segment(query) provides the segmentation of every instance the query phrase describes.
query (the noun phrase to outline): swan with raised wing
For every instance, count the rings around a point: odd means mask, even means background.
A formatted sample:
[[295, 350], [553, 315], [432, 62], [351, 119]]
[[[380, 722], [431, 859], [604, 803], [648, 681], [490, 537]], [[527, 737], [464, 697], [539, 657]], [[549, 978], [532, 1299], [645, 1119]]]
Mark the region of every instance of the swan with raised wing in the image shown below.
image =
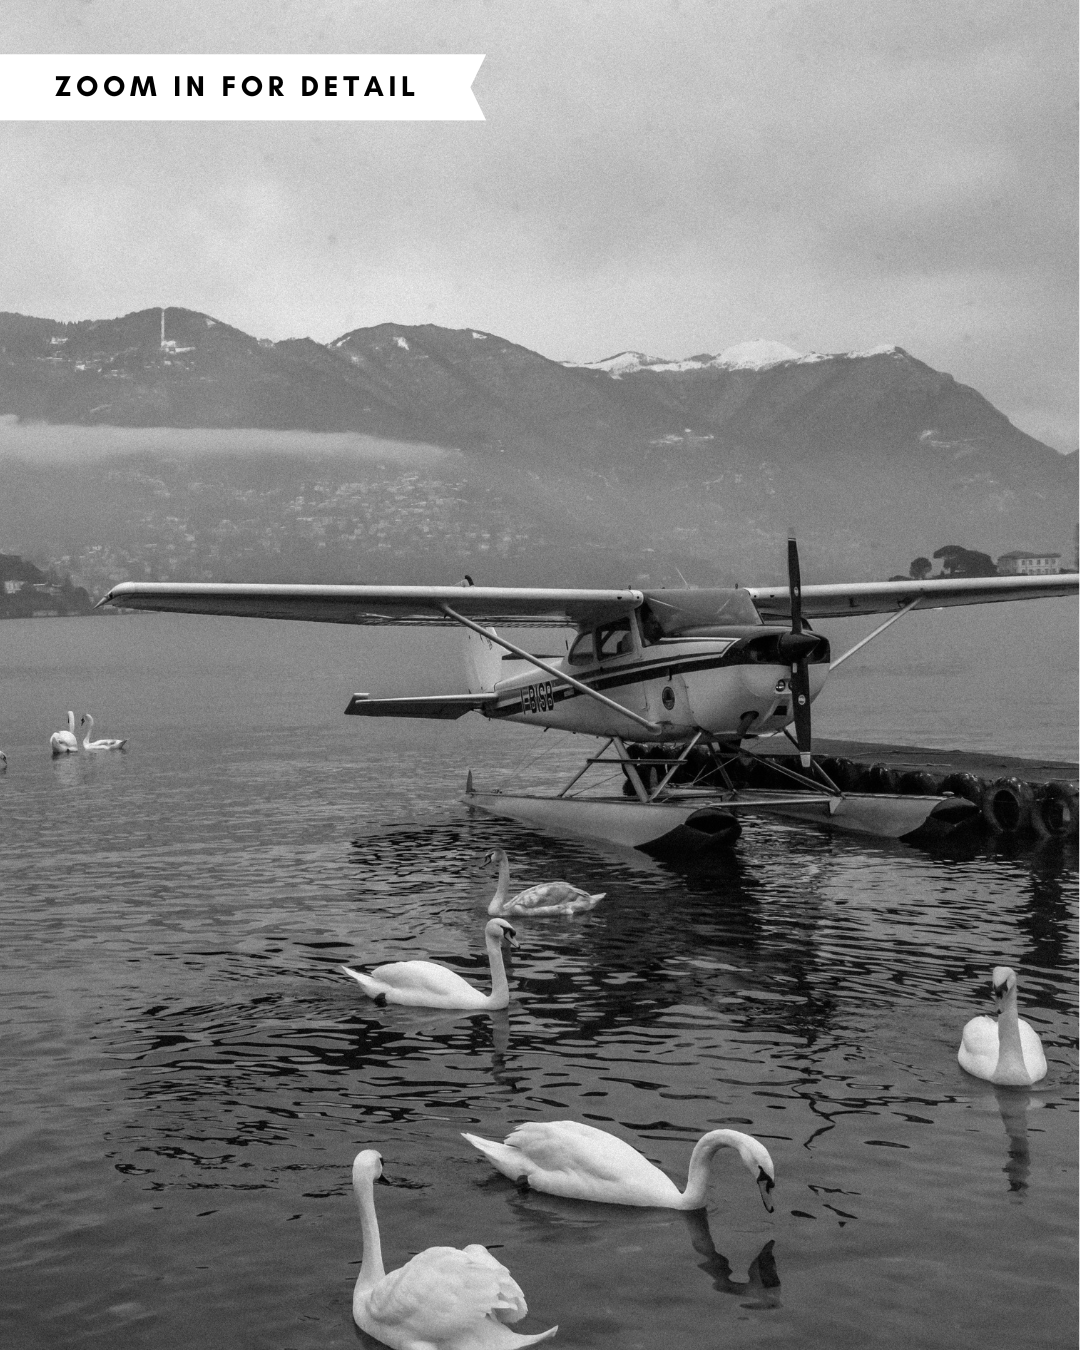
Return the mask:
[[503, 1174], [534, 1189], [563, 1197], [625, 1205], [690, 1210], [704, 1207], [712, 1158], [721, 1147], [733, 1147], [758, 1185], [765, 1208], [772, 1212], [771, 1192], [775, 1183], [774, 1167], [767, 1149], [753, 1136], [730, 1129], [712, 1130], [699, 1139], [691, 1155], [686, 1188], [681, 1193], [675, 1183], [637, 1150], [611, 1133], [576, 1121], [526, 1122], [511, 1132], [501, 1144], [465, 1132], [463, 1136]]
[[85, 713], [80, 722], [88, 727], [82, 743], [83, 749], [87, 751], [114, 751], [123, 750], [127, 743], [127, 739], [104, 739], [92, 740], [94, 720], [91, 714]]
[[53, 756], [77, 752], [79, 747], [75, 731], [75, 716], [73, 711], [67, 711], [67, 729], [55, 732], [51, 735], [49, 744]]
[[508, 896], [509, 888], [509, 864], [507, 854], [501, 849], [494, 849], [486, 855], [484, 862], [498, 866], [499, 876], [496, 893], [487, 908], [490, 915], [512, 914], [516, 916], [539, 915], [570, 915], [591, 910], [607, 893], [591, 894], [564, 881], [541, 883], [520, 892], [512, 897]]
[[1047, 1075], [1047, 1064], [1040, 1038], [1028, 1022], [1018, 1017], [1017, 1000], [1017, 976], [1011, 968], [1000, 966], [994, 968], [992, 976], [993, 991], [998, 1010], [997, 1019], [983, 1014], [968, 1021], [963, 1030], [957, 1061], [966, 1072], [1000, 1086], [1029, 1086]]
[[461, 1249], [443, 1246], [426, 1248], [390, 1274], [385, 1272], [374, 1202], [374, 1182], [382, 1173], [382, 1157], [376, 1150], [363, 1150], [353, 1161], [352, 1181], [360, 1212], [363, 1241], [362, 1264], [353, 1291], [352, 1314], [357, 1326], [393, 1350], [520, 1350], [555, 1336], [558, 1326], [534, 1335], [520, 1335], [505, 1324], [520, 1321], [528, 1311], [523, 1293], [506, 1268], [477, 1243]]
[[358, 984], [379, 1005], [392, 1004], [418, 1007], [475, 1010], [507, 1008], [509, 1001], [509, 991], [501, 946], [504, 940], [512, 947], [516, 947], [515, 930], [505, 919], [493, 918], [485, 926], [485, 938], [492, 983], [491, 993], [485, 994], [446, 966], [426, 960], [414, 960], [388, 963], [367, 974], [343, 965], [341, 970]]

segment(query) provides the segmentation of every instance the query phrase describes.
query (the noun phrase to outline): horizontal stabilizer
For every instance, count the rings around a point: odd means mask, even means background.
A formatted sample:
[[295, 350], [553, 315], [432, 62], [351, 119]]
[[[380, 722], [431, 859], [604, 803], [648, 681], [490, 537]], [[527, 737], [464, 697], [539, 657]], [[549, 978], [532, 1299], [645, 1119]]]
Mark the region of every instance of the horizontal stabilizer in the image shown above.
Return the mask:
[[459, 694], [442, 696], [406, 697], [374, 699], [365, 693], [356, 693], [345, 710], [346, 715], [377, 717], [404, 717], [452, 720], [496, 702], [497, 695], [492, 694]]

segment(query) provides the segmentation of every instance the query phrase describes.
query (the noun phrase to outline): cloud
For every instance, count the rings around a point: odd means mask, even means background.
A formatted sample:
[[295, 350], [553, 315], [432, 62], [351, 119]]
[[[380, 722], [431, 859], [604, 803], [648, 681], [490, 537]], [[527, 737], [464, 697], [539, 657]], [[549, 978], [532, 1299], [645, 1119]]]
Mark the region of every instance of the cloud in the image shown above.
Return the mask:
[[23, 459], [38, 464], [89, 463], [127, 455], [146, 454], [188, 456], [214, 454], [345, 457], [367, 463], [392, 463], [411, 466], [430, 465], [452, 453], [443, 448], [419, 443], [397, 442], [354, 433], [324, 433], [251, 429], [148, 428], [60, 425], [20, 421], [16, 416], [0, 416], [0, 460]]
[[1060, 426], [1059, 448], [1075, 447], [1075, 14], [1061, 4], [910, 0], [901, 5], [853, 6], [849, 0], [784, 0], [776, 4], [551, 0], [539, 7], [417, 0], [408, 6], [324, 0], [299, 5], [238, 0], [227, 8], [196, 0], [178, 8], [115, 0], [79, 7], [20, 2], [6, 18], [6, 50], [84, 49], [177, 50], [472, 51], [487, 54], [474, 88], [488, 121], [464, 124], [9, 125], [0, 129], [0, 281], [8, 308], [60, 318], [103, 317], [161, 303], [201, 309], [260, 337], [329, 340], [352, 328], [388, 321], [482, 327], [551, 356], [588, 361], [627, 347], [679, 356], [765, 337], [805, 349], [842, 350], [895, 342], [975, 387], [1026, 429]]

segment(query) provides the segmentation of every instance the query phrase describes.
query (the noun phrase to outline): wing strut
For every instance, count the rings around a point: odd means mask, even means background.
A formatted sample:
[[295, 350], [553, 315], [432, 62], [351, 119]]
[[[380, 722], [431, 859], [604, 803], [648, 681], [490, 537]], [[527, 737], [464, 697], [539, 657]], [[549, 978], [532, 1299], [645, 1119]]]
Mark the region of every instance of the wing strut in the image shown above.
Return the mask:
[[859, 650], [899, 619], [919, 605], [923, 597], [920, 596], [911, 601], [870, 633], [858, 642], [842, 655], [830, 664], [829, 669], [830, 673], [840, 664]]
[[586, 685], [563, 671], [559, 670], [514, 644], [458, 613], [445, 603], [437, 606], [446, 616], [479, 634], [560, 681], [568, 684], [579, 691], [620, 714], [633, 720], [655, 734], [661, 730], [661, 726], [643, 717]]

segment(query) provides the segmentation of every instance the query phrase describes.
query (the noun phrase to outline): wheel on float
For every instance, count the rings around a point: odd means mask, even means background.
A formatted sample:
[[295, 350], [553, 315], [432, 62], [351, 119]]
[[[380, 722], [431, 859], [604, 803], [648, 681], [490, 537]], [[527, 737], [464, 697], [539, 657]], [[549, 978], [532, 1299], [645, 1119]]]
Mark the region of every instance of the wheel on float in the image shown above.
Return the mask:
[[980, 804], [983, 818], [996, 834], [1015, 835], [1031, 829], [1034, 800], [1034, 794], [1030, 785], [1017, 777], [1007, 777], [992, 782], [984, 790]]
[[1052, 781], [1035, 790], [1031, 816], [1031, 825], [1037, 835], [1044, 838], [1068, 838], [1077, 836], [1080, 817], [1078, 810], [1078, 791], [1074, 784], [1062, 781]]

